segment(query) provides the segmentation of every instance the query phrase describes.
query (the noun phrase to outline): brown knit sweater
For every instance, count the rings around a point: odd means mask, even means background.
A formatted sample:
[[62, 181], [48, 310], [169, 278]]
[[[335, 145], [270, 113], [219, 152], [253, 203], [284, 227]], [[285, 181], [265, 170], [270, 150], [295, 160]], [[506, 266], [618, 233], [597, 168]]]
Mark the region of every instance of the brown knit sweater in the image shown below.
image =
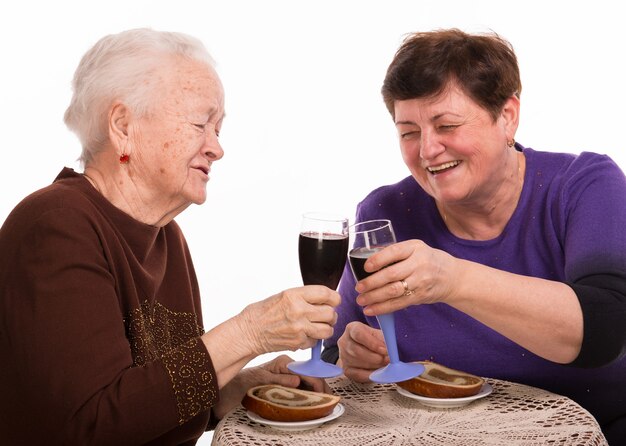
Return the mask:
[[199, 337], [203, 332], [198, 285], [189, 252], [181, 230], [174, 221], [161, 229], [140, 223], [116, 208], [94, 189], [83, 176], [65, 167], [53, 184], [30, 195], [13, 210], [0, 229], [0, 444], [61, 444], [82, 445], [193, 444], [207, 427], [211, 408], [218, 400], [217, 380], [210, 357]]

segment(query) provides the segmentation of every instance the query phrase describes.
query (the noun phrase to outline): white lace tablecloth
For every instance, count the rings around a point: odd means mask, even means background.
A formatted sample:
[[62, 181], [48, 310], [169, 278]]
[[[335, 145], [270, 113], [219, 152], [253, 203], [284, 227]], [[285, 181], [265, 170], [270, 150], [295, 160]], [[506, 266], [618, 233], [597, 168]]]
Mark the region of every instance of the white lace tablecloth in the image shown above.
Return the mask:
[[395, 385], [361, 384], [340, 377], [327, 380], [334, 393], [340, 396], [346, 412], [338, 418], [311, 430], [296, 432], [282, 431], [251, 421], [242, 406], [232, 411], [218, 424], [214, 433], [212, 445], [218, 446], [235, 445], [239, 446], [290, 445], [306, 446], [333, 445], [341, 446], [390, 445], [453, 445], [457, 446], [482, 445], [584, 445], [605, 446], [607, 443], [596, 420], [584, 409], [572, 400], [541, 389], [499, 380], [487, 379], [494, 389], [490, 396], [474, 401], [465, 407], [444, 409], [427, 407], [398, 393]]

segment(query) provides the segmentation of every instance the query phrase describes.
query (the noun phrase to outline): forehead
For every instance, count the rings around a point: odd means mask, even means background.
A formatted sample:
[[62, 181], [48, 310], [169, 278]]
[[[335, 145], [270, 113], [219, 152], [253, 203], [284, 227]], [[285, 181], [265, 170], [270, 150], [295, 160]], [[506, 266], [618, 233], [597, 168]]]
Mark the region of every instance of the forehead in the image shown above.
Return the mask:
[[200, 106], [223, 110], [224, 102], [224, 93], [222, 84], [214, 68], [204, 63], [179, 57], [169, 57], [158, 74], [158, 82], [161, 86], [157, 90], [157, 94], [161, 95], [170, 107], [183, 106]]
[[476, 108], [480, 108], [463, 90], [454, 83], [450, 83], [442, 92], [437, 95], [432, 97], [412, 99], [397, 101], [394, 103], [395, 115], [395, 121], [398, 122], [409, 120], [414, 120], [417, 116], [426, 119], [431, 119], [448, 113], [459, 114], [463, 112], [467, 112]]

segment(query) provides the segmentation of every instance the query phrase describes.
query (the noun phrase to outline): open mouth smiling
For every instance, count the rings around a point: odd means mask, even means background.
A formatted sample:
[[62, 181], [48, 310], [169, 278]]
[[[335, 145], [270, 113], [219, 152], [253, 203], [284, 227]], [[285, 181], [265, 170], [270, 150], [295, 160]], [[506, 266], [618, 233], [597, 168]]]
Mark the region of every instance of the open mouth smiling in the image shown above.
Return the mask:
[[430, 173], [434, 175], [439, 174], [454, 168], [454, 167], [458, 166], [461, 162], [462, 161], [457, 160], [445, 163], [435, 166], [430, 166], [425, 169]]

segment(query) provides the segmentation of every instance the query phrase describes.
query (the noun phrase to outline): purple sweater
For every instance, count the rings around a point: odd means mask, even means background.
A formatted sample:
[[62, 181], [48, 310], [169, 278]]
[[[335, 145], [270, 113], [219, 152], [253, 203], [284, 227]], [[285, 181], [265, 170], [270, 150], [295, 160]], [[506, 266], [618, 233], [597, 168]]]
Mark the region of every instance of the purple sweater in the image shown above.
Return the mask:
[[[577, 155], [541, 152], [517, 145], [526, 157], [525, 181], [519, 204], [502, 234], [493, 240], [477, 241], [457, 238], [448, 231], [431, 197], [410, 176], [398, 183], [373, 190], [357, 207], [356, 221], [384, 218], [391, 219], [398, 240], [420, 239], [432, 247], [444, 250], [452, 255], [514, 273], [565, 282], [574, 288], [583, 308], [585, 333], [581, 354], [573, 364], [561, 365], [542, 359], [465, 314], [445, 304], [412, 306], [396, 313], [396, 327], [400, 358], [407, 361], [428, 359], [479, 375], [513, 381], [543, 388], [572, 398], [592, 413], [606, 430], [614, 420], [623, 427], [626, 422], [626, 358], [622, 354], [626, 324], [625, 283], [626, 279], [626, 177], [609, 157], [590, 153]], [[334, 336], [326, 341], [325, 358], [330, 358], [347, 323], [356, 320], [378, 327], [376, 319], [364, 316], [361, 307], [355, 303], [355, 281], [347, 265], [339, 289], [342, 299]]]

